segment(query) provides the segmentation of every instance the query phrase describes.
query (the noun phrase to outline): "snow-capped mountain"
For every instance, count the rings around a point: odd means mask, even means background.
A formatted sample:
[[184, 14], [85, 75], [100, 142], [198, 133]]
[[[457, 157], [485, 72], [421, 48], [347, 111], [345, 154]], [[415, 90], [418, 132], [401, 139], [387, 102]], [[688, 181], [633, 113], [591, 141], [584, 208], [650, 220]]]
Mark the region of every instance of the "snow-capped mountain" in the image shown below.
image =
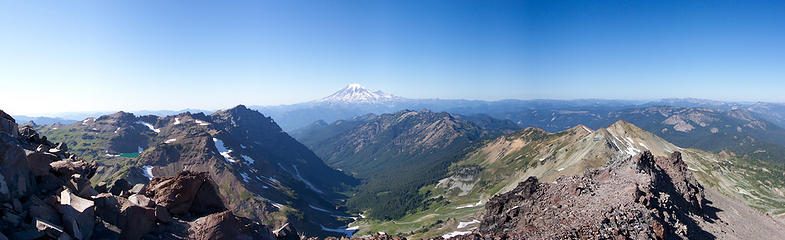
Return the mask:
[[359, 84], [351, 84], [330, 95], [317, 101], [319, 102], [340, 103], [381, 103], [391, 101], [404, 99], [399, 97], [379, 91], [374, 92], [364, 87]]

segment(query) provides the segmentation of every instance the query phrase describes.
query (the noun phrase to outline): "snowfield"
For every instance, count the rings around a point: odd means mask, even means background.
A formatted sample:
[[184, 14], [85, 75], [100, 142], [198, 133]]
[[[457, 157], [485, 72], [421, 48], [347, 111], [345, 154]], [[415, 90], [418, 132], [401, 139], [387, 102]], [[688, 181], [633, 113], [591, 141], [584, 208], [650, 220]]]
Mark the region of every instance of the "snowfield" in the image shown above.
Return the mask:
[[136, 123], [141, 124], [147, 127], [152, 131], [157, 132], [155, 133], [160, 133], [160, 129], [156, 129], [152, 124], [145, 122], [141, 121], [137, 121]]
[[149, 179], [152, 179], [154, 176], [152, 172], [153, 166], [147, 165], [146, 165], [142, 167], [143, 173], [143, 175]]
[[215, 144], [216, 149], [219, 151], [220, 155], [222, 155], [228, 163], [236, 163], [239, 161], [237, 160], [232, 158], [230, 154], [232, 150], [226, 148], [222, 140], [216, 138], [212, 138]]

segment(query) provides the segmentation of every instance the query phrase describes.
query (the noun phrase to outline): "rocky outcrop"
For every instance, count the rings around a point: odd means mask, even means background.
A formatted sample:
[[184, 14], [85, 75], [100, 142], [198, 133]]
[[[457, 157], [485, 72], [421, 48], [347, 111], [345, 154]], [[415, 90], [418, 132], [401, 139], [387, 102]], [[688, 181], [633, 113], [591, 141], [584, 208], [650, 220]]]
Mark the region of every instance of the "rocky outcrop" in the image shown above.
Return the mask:
[[[670, 157], [655, 157], [648, 151], [633, 157], [608, 162], [604, 167], [587, 171], [583, 176], [563, 177], [552, 183], [542, 183], [532, 177], [521, 183], [512, 191], [492, 197], [486, 205], [486, 212], [476, 232], [482, 236], [523, 238], [528, 239], [579, 238], [673, 239], [711, 237], [708, 233], [701, 230], [693, 216], [712, 216], [704, 213], [704, 202], [703, 189], [688, 170], [679, 153], [675, 153]], [[471, 235], [461, 237], [469, 239]]]
[[224, 211], [219, 213], [215, 213], [195, 220], [191, 225], [189, 238], [198, 240], [217, 239], [276, 239], [275, 235], [268, 229], [257, 223], [250, 221], [249, 219], [235, 216], [231, 211]]
[[132, 186], [124, 179], [116, 180], [109, 189], [104, 182], [96, 186], [100, 191], [93, 188], [89, 180], [96, 172], [96, 162], [88, 162], [68, 152], [68, 146], [63, 143], [52, 143], [28, 126], [17, 127], [10, 116], [0, 110], [0, 191], [0, 239], [159, 239], [163, 238], [192, 239], [277, 239], [267, 227], [245, 218], [236, 216], [227, 210], [209, 173], [187, 171], [168, 178], [153, 178], [149, 184]]
[[180, 216], [188, 214], [197, 215], [208, 214], [222, 211], [226, 209], [224, 204], [217, 191], [215, 184], [211, 181], [208, 173], [204, 172], [199, 173], [190, 171], [183, 171], [173, 177], [155, 178], [151, 180], [149, 185], [143, 189], [141, 193], [160, 205], [166, 208], [171, 214]]

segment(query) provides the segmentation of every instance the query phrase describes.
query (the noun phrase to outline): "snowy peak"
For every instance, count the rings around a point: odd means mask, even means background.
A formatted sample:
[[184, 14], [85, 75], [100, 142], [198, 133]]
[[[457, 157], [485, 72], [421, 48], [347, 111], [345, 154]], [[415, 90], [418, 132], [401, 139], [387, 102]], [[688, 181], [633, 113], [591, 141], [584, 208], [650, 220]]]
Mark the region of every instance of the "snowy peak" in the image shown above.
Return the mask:
[[319, 102], [344, 103], [380, 103], [402, 99], [402, 98], [385, 93], [381, 91], [372, 91], [358, 84], [349, 84], [349, 85], [327, 97], [320, 99]]

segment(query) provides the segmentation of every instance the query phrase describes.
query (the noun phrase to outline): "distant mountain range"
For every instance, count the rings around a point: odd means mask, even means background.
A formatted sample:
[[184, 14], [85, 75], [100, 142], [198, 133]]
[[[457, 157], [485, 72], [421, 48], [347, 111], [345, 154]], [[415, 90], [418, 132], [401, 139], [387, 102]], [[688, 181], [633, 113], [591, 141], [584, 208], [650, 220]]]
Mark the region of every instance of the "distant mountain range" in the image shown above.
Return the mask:
[[[426, 109], [436, 112], [445, 112], [467, 116], [481, 114], [498, 119], [510, 120], [522, 127], [537, 126], [549, 131], [560, 131], [574, 126], [577, 122], [570, 122], [566, 124], [546, 123], [551, 117], [563, 118], [570, 114], [585, 112], [599, 116], [615, 111], [656, 106], [688, 107], [709, 108], [717, 110], [743, 110], [749, 112], [755, 116], [785, 128], [785, 103], [747, 102], [731, 102], [690, 98], [671, 98], [654, 101], [594, 99], [560, 100], [537, 99], [531, 100], [505, 100], [495, 101], [448, 99], [410, 99], [378, 91], [374, 91], [357, 84], [351, 84], [326, 97], [308, 102], [288, 105], [268, 106], [250, 106], [249, 108], [257, 110], [274, 119], [281, 128], [288, 132], [301, 128], [320, 120], [329, 123], [339, 120], [345, 120], [371, 113], [376, 114], [392, 113], [403, 110], [419, 110]], [[69, 124], [90, 117], [112, 114], [114, 112], [73, 112], [52, 114], [46, 117], [14, 116], [20, 123], [32, 121], [40, 125], [48, 125], [55, 123]], [[185, 109], [177, 111], [168, 110], [152, 111], [134, 111], [135, 115], [154, 115], [161, 116], [174, 115], [185, 112], [210, 114], [215, 110], [193, 109]]]

